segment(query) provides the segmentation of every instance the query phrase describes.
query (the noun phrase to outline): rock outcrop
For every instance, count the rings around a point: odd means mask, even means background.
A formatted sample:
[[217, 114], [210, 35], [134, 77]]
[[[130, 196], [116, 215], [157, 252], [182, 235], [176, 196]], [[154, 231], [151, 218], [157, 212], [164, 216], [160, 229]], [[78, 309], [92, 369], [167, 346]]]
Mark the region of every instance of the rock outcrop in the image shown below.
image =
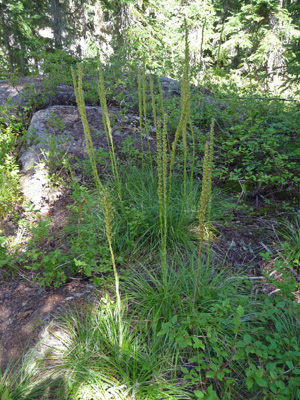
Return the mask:
[[[19, 154], [19, 162], [23, 175], [21, 179], [22, 190], [27, 201], [31, 201], [43, 214], [47, 213], [53, 202], [61, 195], [60, 191], [51, 187], [49, 177], [50, 170], [54, 167], [58, 168], [65, 159], [70, 162], [81, 161], [88, 156], [86, 148], [84, 132], [78, 108], [74, 106], [60, 106], [56, 105], [39, 111], [34, 114], [29, 127], [27, 140], [22, 147]], [[117, 157], [122, 158], [122, 144], [126, 139], [130, 141], [129, 146], [138, 151], [141, 150], [139, 123], [139, 117], [133, 114], [128, 114], [124, 117], [120, 116], [117, 108], [109, 108], [108, 111], [114, 122], [112, 133], [114, 145]], [[105, 153], [109, 151], [102, 118], [102, 112], [100, 107], [86, 106], [86, 112], [96, 153], [100, 150]], [[151, 151], [155, 152], [155, 140], [149, 136]], [[144, 136], [143, 141], [144, 150], [148, 152], [148, 140]]]

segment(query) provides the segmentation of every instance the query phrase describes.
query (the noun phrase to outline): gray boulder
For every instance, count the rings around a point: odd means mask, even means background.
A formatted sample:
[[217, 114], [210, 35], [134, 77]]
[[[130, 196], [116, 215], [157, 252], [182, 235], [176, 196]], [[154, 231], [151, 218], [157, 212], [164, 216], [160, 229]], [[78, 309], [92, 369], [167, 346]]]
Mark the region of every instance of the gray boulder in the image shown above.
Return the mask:
[[[62, 168], [63, 160], [74, 163], [88, 157], [83, 128], [78, 108], [74, 106], [53, 106], [44, 110], [40, 110], [33, 115], [26, 140], [20, 150], [18, 159], [23, 175], [21, 181], [21, 186], [26, 202], [31, 201], [43, 214], [47, 213], [52, 204], [61, 196], [60, 190], [53, 188], [50, 183], [49, 175], [53, 168]], [[125, 140], [129, 140], [129, 146], [132, 151], [141, 152], [141, 143], [139, 125], [139, 117], [129, 113], [125, 116], [120, 116], [117, 108], [108, 108], [109, 116], [114, 120], [112, 131], [114, 146], [117, 158], [123, 158], [122, 145]], [[95, 151], [101, 150], [108, 153], [108, 146], [102, 119], [102, 112], [100, 107], [86, 106], [86, 112]], [[155, 140], [149, 136], [151, 152], [156, 152]], [[148, 140], [144, 135], [143, 140], [144, 151], [148, 152]]]
[[165, 97], [174, 96], [180, 96], [181, 93], [180, 82], [178, 82], [178, 81], [168, 77], [161, 77], [160, 80], [162, 88], [163, 96]]

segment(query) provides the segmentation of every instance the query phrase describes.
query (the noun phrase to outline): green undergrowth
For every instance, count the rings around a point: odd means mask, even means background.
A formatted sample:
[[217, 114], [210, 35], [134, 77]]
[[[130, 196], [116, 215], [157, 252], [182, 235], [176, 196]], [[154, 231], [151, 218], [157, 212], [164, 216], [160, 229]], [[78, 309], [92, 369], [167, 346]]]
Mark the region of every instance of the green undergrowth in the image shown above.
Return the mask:
[[[201, 279], [194, 308], [191, 301], [197, 272], [197, 253], [188, 260], [178, 258], [172, 264], [167, 277], [168, 285], [164, 286], [161, 278], [159, 265], [150, 271], [148, 265], [137, 265], [127, 270], [121, 281], [122, 293], [122, 308], [118, 310], [115, 300], [106, 295], [98, 302], [68, 313], [56, 323], [56, 337], [61, 344], [56, 348], [49, 348], [45, 357], [37, 356], [36, 350], [28, 355], [19, 375], [13, 378], [3, 375], [0, 394], [6, 399], [16, 399], [21, 391], [24, 399], [36, 399], [36, 392], [42, 398], [79, 399], [86, 400], [111, 398], [116, 399], [250, 399], [263, 398], [267, 399], [294, 400], [299, 398], [300, 371], [299, 367], [300, 339], [298, 330], [299, 320], [299, 306], [295, 304], [287, 286], [285, 300], [280, 296], [272, 298], [255, 295], [244, 271], [240, 274], [215, 263], [213, 268], [203, 262], [201, 269]], [[121, 325], [117, 322], [121, 314]]]
[[[298, 185], [298, 170], [297, 129], [299, 116], [296, 108], [278, 101], [262, 103], [254, 89], [240, 91], [228, 88], [229, 100], [224, 96], [224, 88], [214, 88], [214, 94], [190, 91], [188, 28], [180, 97], [163, 98], [161, 86], [153, 87], [153, 77], [146, 79], [146, 58], [142, 58], [138, 76], [135, 102], [139, 110], [140, 150], [127, 141], [121, 150], [115, 147], [101, 62], [97, 62], [98, 83], [97, 94], [101, 107], [108, 151], [95, 151], [85, 109], [83, 66], [72, 72], [75, 95], [83, 126], [89, 161], [84, 160], [83, 180], [76, 178], [71, 165], [67, 165], [66, 175], [70, 180], [69, 220], [59, 233], [55, 232], [50, 218], [43, 219], [29, 203], [25, 211], [29, 217], [16, 221], [26, 238], [25, 244], [14, 244], [1, 237], [0, 266], [10, 270], [27, 269], [34, 272], [40, 284], [59, 286], [70, 277], [88, 277], [107, 292], [100, 300], [69, 312], [57, 322], [59, 347], [50, 349], [44, 357], [32, 351], [17, 374], [2, 373], [0, 383], [0, 399], [58, 399], [67, 400], [124, 399], [135, 400], [180, 399], [230, 400], [246, 399], [295, 400], [300, 397], [300, 365], [299, 306], [294, 295], [300, 287], [290, 268], [299, 264], [299, 220], [286, 225], [282, 255], [272, 259], [270, 254], [262, 254], [277, 269], [281, 279], [266, 275], [265, 279], [277, 296], [258, 295], [252, 279], [253, 264], [234, 268], [214, 252], [214, 241], [218, 235], [217, 227], [234, 217], [232, 195], [243, 196], [235, 192], [230, 195], [218, 188], [217, 183], [238, 183], [243, 195], [277, 189], [291, 189]], [[7, 140], [1, 142], [1, 156], [8, 160], [7, 155], [16, 144], [14, 136], [7, 130]], [[54, 174], [62, 169], [54, 142], [48, 158]], [[155, 125], [154, 150], [150, 150], [149, 123]], [[13, 189], [13, 171], [4, 163], [7, 178]], [[6, 192], [4, 213], [16, 194]]]
[[[297, 102], [286, 102], [274, 99], [270, 100], [259, 92], [254, 92], [252, 87], [243, 90], [242, 94], [236, 89], [232, 91], [228, 84], [226, 88], [213, 86], [211, 94], [201, 93], [201, 87], [191, 92], [191, 116], [196, 138], [196, 146], [197, 150], [195, 163], [196, 167], [201, 168], [201, 159], [198, 155], [204, 151], [204, 140], [207, 136], [211, 119], [215, 118], [214, 178], [218, 182], [237, 183], [248, 193], [255, 191], [263, 194], [280, 189], [297, 191], [300, 177], [299, 162], [299, 152], [300, 144], [298, 135], [300, 120], [299, 107]], [[169, 130], [176, 129], [180, 114], [178, 110], [180, 99], [175, 96], [171, 99], [166, 99], [165, 103], [169, 113], [172, 117]], [[189, 157], [192, 158], [192, 138], [189, 134], [188, 139], [190, 146]]]
[[19, 167], [17, 161], [17, 145], [20, 132], [25, 129], [22, 128], [22, 124], [16, 116], [12, 116], [5, 107], [0, 107], [0, 220], [6, 216], [13, 215], [16, 207], [21, 198], [21, 194], [19, 188]]

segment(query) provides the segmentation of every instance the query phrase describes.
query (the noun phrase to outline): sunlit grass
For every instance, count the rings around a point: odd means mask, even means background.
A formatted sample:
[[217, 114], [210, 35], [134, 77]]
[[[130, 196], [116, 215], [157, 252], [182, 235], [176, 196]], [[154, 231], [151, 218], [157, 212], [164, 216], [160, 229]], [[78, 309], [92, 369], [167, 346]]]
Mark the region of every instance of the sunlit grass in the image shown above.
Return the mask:
[[70, 313], [63, 318], [59, 325], [59, 329], [64, 332], [62, 349], [58, 351], [53, 351], [50, 358], [46, 359], [44, 367], [48, 367], [57, 380], [59, 376], [64, 383], [58, 390], [63, 398], [80, 399], [163, 399], [188, 399], [189, 395], [182, 384], [178, 385], [174, 372], [177, 356], [177, 349], [155, 336], [151, 337], [144, 332], [144, 321], [135, 319], [130, 316], [125, 301], [122, 302], [122, 324], [118, 322], [119, 311], [112, 299], [107, 297], [99, 302], [99, 304], [74, 313]]

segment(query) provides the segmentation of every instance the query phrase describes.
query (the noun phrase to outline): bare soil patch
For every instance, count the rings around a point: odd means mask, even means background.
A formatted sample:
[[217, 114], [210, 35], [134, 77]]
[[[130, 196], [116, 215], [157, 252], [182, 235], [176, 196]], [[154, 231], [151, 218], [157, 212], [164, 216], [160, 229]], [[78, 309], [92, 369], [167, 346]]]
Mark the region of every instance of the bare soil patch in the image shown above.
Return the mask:
[[73, 279], [68, 283], [58, 288], [48, 287], [42, 287], [35, 282], [16, 279], [11, 280], [13, 281], [0, 283], [0, 367], [3, 372], [7, 366], [26, 352], [31, 347], [36, 344], [43, 329], [56, 317], [68, 309], [83, 302], [90, 302], [94, 300], [96, 295], [95, 286], [90, 282], [78, 279]]

